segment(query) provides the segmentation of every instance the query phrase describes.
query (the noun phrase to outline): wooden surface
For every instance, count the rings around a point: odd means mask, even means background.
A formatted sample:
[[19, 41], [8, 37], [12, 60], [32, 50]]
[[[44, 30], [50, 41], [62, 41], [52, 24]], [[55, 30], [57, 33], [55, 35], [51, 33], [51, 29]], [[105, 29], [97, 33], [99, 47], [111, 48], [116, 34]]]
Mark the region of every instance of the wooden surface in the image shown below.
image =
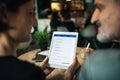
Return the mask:
[[[30, 63], [34, 63], [35, 65], [39, 66], [40, 63], [38, 62], [32, 62], [32, 60], [35, 56], [38, 50], [39, 51], [41, 50], [39, 49], [35, 49], [37, 50], [33, 50], [23, 54], [24, 55], [19, 56], [18, 59], [19, 59], [30, 62]], [[62, 75], [63, 77], [65, 70], [60, 69], [56, 69], [51, 72], [53, 73], [51, 73], [47, 76], [48, 80], [62, 80], [63, 79]], [[76, 53], [79, 63], [82, 65], [84, 62], [85, 58], [86, 54], [85, 55], [86, 51], [86, 48], [82, 48], [78, 47], [76, 51], [77, 55]], [[88, 49], [87, 52], [89, 53], [94, 50], [91, 49]]]

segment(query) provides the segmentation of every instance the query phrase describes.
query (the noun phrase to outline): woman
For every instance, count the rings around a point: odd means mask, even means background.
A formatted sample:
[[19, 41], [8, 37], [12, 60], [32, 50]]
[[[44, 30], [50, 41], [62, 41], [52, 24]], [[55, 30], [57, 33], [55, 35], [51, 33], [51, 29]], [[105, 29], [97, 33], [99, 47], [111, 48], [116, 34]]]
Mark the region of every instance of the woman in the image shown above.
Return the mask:
[[[35, 9], [34, 5], [33, 0], [0, 0], [0, 57], [0, 80], [45, 80], [45, 75], [47, 75], [51, 72], [50, 71], [46, 66], [46, 64], [48, 60], [47, 56], [46, 58], [41, 64], [40, 66], [41, 68], [34, 66], [34, 65], [27, 62], [21, 61], [14, 57], [16, 52], [17, 45], [21, 42], [28, 41], [31, 37], [31, 30], [34, 25], [35, 21]], [[79, 67], [79, 63], [78, 66], [77, 64], [78, 63], [75, 58], [75, 60], [68, 70], [65, 72], [68, 74], [65, 74], [65, 79], [71, 78], [71, 74], [75, 72], [77, 68]], [[73, 68], [76, 66], [76, 64], [78, 67], [75, 69]]]

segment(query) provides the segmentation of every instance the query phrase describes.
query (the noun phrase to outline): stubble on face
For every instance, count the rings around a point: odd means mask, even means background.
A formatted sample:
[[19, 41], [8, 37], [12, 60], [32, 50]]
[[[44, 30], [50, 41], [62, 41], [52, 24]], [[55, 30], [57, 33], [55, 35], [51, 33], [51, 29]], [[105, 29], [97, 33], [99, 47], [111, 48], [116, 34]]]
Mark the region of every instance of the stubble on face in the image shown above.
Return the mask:
[[100, 18], [97, 22], [98, 27], [99, 25], [98, 29], [98, 33], [97, 37], [99, 41], [103, 42], [107, 42], [112, 40], [117, 39], [120, 37], [120, 21], [119, 23], [120, 19], [120, 15], [119, 11], [120, 9], [113, 9], [117, 7], [115, 5], [111, 5], [112, 7], [112, 9], [109, 8], [106, 8], [109, 7], [111, 6], [108, 6], [107, 5], [107, 4], [105, 5], [108, 7], [106, 7], [105, 9], [101, 14]]
[[97, 37], [99, 41], [103, 42], [107, 42], [111, 40], [112, 36], [111, 38], [112, 28], [114, 24], [113, 23], [112, 21], [111, 23], [112, 19], [111, 19], [113, 14], [109, 14], [107, 15], [103, 15], [105, 16], [101, 18], [98, 22], [98, 27], [99, 25], [98, 29], [98, 33]]

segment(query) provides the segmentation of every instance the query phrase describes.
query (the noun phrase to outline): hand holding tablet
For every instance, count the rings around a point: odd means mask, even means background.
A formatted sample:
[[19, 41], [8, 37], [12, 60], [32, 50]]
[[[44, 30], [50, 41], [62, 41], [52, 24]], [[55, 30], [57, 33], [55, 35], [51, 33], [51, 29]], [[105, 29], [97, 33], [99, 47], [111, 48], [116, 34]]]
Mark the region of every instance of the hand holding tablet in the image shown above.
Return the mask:
[[68, 68], [70, 65], [70, 63], [71, 65], [76, 54], [77, 41], [78, 37], [78, 33], [76, 32], [54, 32], [52, 36], [52, 39], [50, 47], [49, 55], [49, 59], [48, 63], [50, 67], [55, 68], [68, 69]]

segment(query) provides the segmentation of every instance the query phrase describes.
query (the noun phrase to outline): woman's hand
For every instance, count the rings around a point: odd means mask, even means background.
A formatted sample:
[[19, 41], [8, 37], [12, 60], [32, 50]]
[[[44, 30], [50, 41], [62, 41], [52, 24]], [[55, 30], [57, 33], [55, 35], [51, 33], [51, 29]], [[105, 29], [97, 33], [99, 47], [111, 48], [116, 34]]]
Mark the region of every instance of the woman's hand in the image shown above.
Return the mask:
[[49, 75], [53, 70], [54, 69], [47, 66], [48, 61], [48, 57], [47, 57], [41, 62], [40, 66], [42, 70], [43, 70], [46, 75]]

